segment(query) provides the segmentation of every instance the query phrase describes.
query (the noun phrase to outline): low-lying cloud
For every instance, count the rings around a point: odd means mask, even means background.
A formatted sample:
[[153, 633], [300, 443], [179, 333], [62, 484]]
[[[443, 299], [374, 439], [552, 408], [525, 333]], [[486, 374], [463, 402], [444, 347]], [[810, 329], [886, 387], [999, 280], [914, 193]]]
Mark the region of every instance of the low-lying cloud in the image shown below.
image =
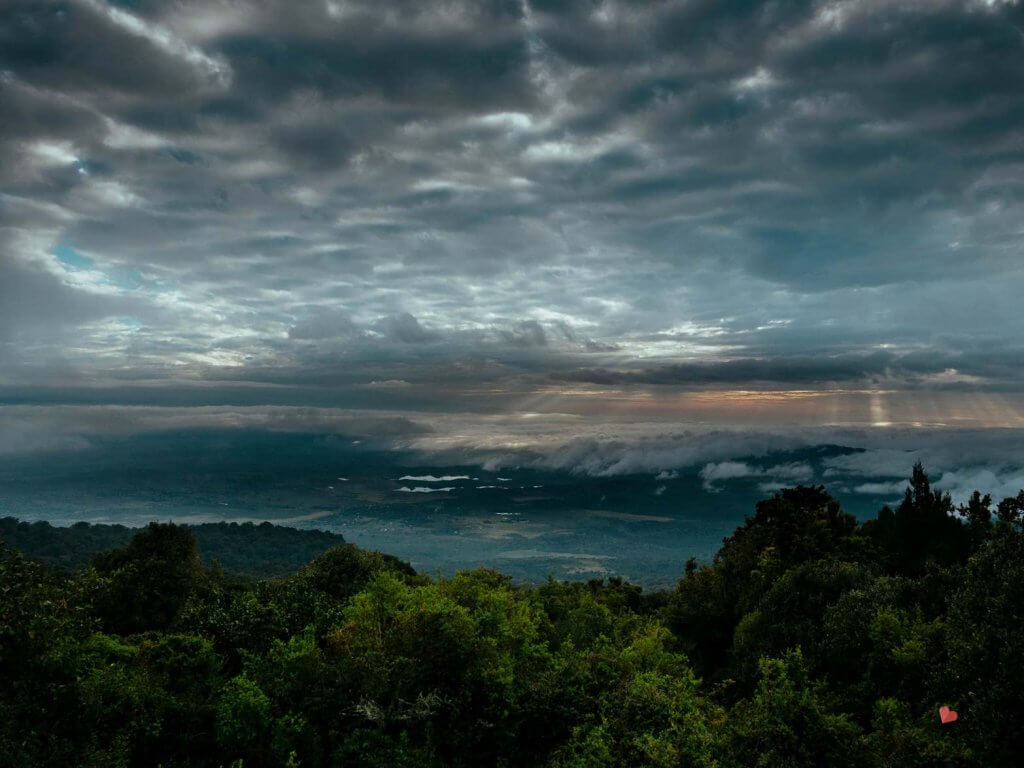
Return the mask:
[[106, 406], [0, 406], [0, 454], [10, 458], [110, 451], [110, 439], [185, 430], [298, 433], [348, 438], [355, 447], [401, 452], [408, 467], [416, 463], [435, 472], [410, 472], [398, 478], [406, 489], [448, 487], [452, 482], [475, 480], [473, 473], [436, 472], [435, 468], [476, 466], [492, 472], [521, 467], [599, 477], [647, 475], [658, 487], [687, 475], [698, 477], [707, 491], [714, 492], [734, 483], [754, 483], [765, 492], [796, 484], [821, 483], [836, 491], [894, 499], [901, 495], [914, 462], [922, 461], [937, 488], [947, 491], [961, 504], [976, 489], [1000, 499], [1024, 488], [1024, 429], [775, 427], [768, 429], [596, 420], [567, 416], [528, 420], [517, 414], [482, 419], [473, 413], [354, 411], [344, 409], [273, 406], [138, 407]]
[[771, 478], [758, 486], [763, 490], [773, 490], [783, 486], [806, 482], [812, 480], [815, 474], [814, 468], [806, 463], [793, 463], [764, 467], [749, 464], [745, 462], [726, 461], [717, 463], [708, 463], [700, 470], [699, 475], [703, 482], [705, 490], [714, 492], [720, 489], [716, 484], [726, 481], [743, 478]]

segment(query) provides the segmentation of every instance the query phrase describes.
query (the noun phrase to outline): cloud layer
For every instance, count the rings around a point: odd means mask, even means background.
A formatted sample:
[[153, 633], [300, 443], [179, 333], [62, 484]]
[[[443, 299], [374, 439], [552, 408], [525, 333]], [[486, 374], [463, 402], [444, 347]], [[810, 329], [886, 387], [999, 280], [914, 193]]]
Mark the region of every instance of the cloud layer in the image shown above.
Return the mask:
[[499, 389], [527, 401], [539, 388], [854, 389], [1013, 393], [1022, 390], [1024, 257], [1024, 7], [1006, 0], [585, 2], [549, 0], [433, 3], [385, 2], [11, 0], [0, 15], [0, 394], [10, 403], [45, 384], [56, 401], [147, 386], [155, 399], [200, 386], [237, 403], [243, 384], [254, 399], [342, 397], [350, 407], [490, 408]]

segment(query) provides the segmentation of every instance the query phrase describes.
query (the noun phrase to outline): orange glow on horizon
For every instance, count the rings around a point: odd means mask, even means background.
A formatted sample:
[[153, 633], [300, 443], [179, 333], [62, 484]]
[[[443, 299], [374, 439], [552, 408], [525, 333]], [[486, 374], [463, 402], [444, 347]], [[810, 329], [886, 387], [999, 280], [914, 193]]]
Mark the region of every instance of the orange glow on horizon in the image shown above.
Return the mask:
[[512, 411], [539, 414], [556, 412], [584, 416], [604, 415], [615, 421], [632, 418], [719, 423], [739, 423], [862, 426], [866, 427], [921, 426], [1024, 427], [1024, 394], [927, 390], [861, 389], [790, 389], [768, 390], [735, 389], [683, 391], [669, 389], [550, 385], [537, 389], [515, 401]]

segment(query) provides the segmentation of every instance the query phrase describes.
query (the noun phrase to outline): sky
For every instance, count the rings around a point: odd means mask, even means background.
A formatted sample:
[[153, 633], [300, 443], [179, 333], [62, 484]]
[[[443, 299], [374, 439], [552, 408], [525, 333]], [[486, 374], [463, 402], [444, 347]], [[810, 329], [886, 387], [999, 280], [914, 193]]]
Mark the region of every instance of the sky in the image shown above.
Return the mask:
[[1015, 0], [660, 0], [515, 0], [427, 2], [339, 0], [5, 0], [0, 6], [0, 395], [0, 455], [87, 443], [91, 434], [202, 424], [353, 431], [425, 450], [544, 450], [547, 461], [601, 473], [614, 464], [586, 453], [666, 436], [724, 434], [808, 442], [801, 429], [889, 428], [900, 437], [872, 435], [873, 445], [949, 434], [1024, 427], [1024, 8]]

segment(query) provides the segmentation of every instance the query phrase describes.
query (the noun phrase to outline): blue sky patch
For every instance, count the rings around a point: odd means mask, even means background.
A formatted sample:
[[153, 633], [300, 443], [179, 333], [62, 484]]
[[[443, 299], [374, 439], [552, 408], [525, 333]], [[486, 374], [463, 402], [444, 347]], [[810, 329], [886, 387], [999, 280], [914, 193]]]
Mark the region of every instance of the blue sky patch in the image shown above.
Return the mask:
[[67, 243], [60, 243], [54, 250], [54, 254], [63, 265], [72, 269], [89, 269], [94, 267], [94, 261], [80, 253]]

